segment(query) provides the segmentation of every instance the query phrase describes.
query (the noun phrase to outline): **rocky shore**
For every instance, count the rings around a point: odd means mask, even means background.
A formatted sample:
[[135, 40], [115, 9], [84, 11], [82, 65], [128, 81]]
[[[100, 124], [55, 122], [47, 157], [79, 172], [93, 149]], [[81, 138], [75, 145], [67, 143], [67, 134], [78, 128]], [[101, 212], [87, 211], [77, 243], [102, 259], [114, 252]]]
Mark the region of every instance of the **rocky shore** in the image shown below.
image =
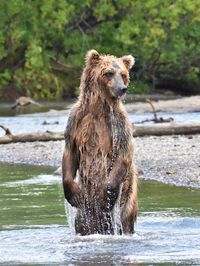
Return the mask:
[[[180, 136], [146, 137], [139, 137], [135, 138], [135, 160], [140, 174], [140, 178], [150, 179], [177, 185], [189, 186], [197, 188], [200, 188], [200, 135]], [[37, 142], [17, 143], [2, 145], [0, 145], [0, 161], [2, 162], [17, 163], [52, 166], [58, 168], [61, 164], [62, 156], [64, 148], [64, 141], [50, 141], [46, 142]]]

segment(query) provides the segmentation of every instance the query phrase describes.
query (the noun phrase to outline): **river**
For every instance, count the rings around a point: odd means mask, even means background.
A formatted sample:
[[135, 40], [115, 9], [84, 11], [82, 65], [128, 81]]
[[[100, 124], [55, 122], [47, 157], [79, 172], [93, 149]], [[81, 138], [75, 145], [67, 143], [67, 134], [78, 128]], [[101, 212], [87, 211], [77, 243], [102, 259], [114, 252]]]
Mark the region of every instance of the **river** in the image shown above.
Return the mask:
[[24, 165], [15, 165], [0, 163], [0, 170], [0, 217], [0, 265], [169, 265], [200, 265], [200, 190], [184, 187], [178, 187], [171, 185], [167, 185], [154, 181], [139, 180], [139, 211], [136, 232], [133, 236], [107, 236], [95, 235], [82, 237], [74, 235], [71, 231], [68, 222], [60, 177], [51, 175], [53, 168]]
[[[64, 131], [67, 122], [68, 116], [68, 112], [62, 110], [69, 107], [70, 107], [71, 102], [65, 103], [61, 102], [55, 103], [46, 103], [40, 108], [33, 106], [25, 107], [21, 109], [17, 110], [12, 110], [9, 104], [0, 104], [0, 125], [2, 124], [10, 129], [13, 134], [33, 132], [40, 131]], [[199, 123], [200, 119], [200, 112], [174, 113], [169, 113], [157, 112], [158, 117], [168, 118], [172, 117], [174, 120], [170, 124], [192, 124]], [[141, 113], [133, 112], [128, 114], [129, 116], [129, 120], [136, 125], [140, 124], [144, 120], [153, 118], [152, 113]], [[145, 122], [144, 125], [160, 125], [159, 123], [149, 122]], [[4, 136], [4, 131], [0, 128], [0, 136]], [[162, 123], [162, 125], [170, 125], [167, 123]]]

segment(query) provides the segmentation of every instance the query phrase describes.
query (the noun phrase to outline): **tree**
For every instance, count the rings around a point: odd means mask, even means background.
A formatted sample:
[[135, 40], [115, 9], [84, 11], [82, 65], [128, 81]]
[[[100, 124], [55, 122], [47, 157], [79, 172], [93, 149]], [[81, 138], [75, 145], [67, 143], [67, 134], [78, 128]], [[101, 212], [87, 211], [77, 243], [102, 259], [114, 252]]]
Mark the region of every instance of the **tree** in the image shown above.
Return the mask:
[[125, 54], [133, 54], [136, 59], [136, 67], [133, 75], [134, 85], [131, 85], [132, 91], [144, 91], [150, 88], [172, 86], [179, 84], [183, 85], [190, 91], [199, 87], [200, 79], [199, 71], [200, 59], [200, 50], [199, 46], [200, 40], [200, 2], [195, 0], [117, 0], [110, 1], [102, 0], [87, 0], [83, 1], [73, 0], [0, 0], [0, 94], [11, 88], [32, 97], [53, 99], [65, 96], [72, 96], [79, 84], [81, 71], [86, 51], [92, 48], [104, 53], [114, 54], [118, 56]]

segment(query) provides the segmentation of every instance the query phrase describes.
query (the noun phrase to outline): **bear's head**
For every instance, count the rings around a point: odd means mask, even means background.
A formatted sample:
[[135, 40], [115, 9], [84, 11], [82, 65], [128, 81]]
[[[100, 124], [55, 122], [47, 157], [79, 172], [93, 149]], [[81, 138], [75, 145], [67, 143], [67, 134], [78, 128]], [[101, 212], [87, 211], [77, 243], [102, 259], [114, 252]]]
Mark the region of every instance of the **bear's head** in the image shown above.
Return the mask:
[[84, 73], [84, 82], [89, 83], [86, 87], [95, 93], [99, 93], [103, 94], [105, 98], [112, 100], [116, 100], [117, 99], [126, 93], [129, 82], [129, 71], [134, 64], [135, 60], [131, 55], [123, 56], [118, 58], [112, 55], [101, 55], [95, 50], [90, 50], [86, 56], [86, 65]]

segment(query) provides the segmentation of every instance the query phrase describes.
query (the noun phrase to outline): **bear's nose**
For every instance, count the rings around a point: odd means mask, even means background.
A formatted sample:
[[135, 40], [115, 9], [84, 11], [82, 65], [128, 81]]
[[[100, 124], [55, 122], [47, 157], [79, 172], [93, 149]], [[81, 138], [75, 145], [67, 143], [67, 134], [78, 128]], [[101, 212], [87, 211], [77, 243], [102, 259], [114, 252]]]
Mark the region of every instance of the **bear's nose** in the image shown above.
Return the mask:
[[121, 87], [121, 93], [124, 94], [126, 93], [127, 89], [127, 87], [123, 87], [122, 89]]

